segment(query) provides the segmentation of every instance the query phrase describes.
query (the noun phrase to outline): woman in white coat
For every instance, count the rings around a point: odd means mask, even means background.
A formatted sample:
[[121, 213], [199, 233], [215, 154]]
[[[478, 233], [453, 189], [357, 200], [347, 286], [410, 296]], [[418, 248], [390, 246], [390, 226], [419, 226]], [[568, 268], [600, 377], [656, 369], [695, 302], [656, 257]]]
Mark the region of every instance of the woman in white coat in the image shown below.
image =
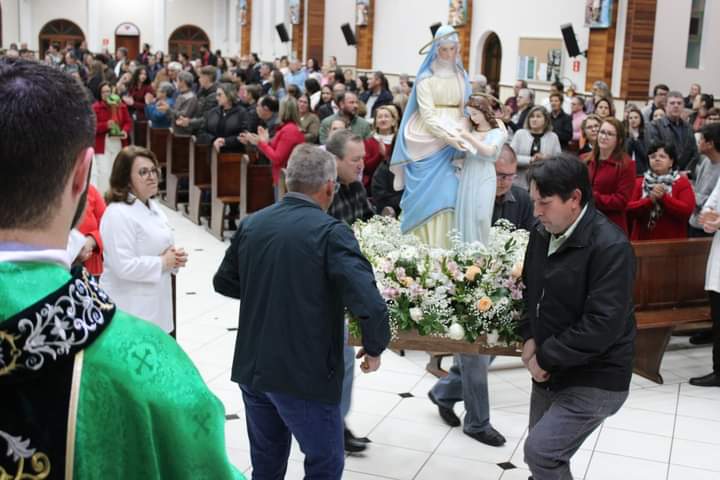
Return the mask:
[[173, 317], [171, 275], [186, 264], [187, 256], [183, 249], [174, 247], [174, 238], [166, 216], [152, 197], [157, 194], [159, 169], [155, 155], [148, 149], [131, 146], [123, 149], [114, 160], [110, 181], [110, 189], [106, 195], [107, 208], [101, 222], [100, 232], [104, 242], [104, 263], [100, 284], [119, 307], [126, 312], [155, 324], [168, 333], [173, 332]]
[[707, 233], [714, 233], [713, 241], [706, 268], [706, 274], [705, 289], [708, 293], [710, 304], [711, 316], [713, 323], [712, 329], [713, 345], [712, 355], [713, 359], [713, 371], [709, 374], [700, 377], [690, 378], [689, 383], [695, 386], [720, 386], [720, 180], [705, 203], [701, 214], [698, 220]]

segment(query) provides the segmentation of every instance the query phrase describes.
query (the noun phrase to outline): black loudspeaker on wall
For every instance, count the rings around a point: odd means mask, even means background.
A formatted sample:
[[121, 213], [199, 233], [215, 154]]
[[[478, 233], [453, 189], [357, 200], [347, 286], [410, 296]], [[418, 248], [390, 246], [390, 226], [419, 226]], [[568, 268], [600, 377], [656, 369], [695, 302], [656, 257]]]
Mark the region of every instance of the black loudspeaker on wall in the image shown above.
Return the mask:
[[434, 38], [437, 30], [441, 27], [442, 23], [441, 22], [437, 22], [432, 24], [429, 26], [433, 39]]
[[349, 23], [345, 23], [341, 25], [341, 29], [345, 39], [347, 45], [352, 46], [357, 44], [355, 36], [353, 31]]
[[280, 23], [276, 25], [276, 29], [279, 36], [282, 42], [285, 43], [291, 41], [284, 23]]
[[584, 53], [580, 51], [576, 38], [572, 24], [568, 23], [560, 26], [565, 45], [567, 50], [570, 57], [575, 57]]

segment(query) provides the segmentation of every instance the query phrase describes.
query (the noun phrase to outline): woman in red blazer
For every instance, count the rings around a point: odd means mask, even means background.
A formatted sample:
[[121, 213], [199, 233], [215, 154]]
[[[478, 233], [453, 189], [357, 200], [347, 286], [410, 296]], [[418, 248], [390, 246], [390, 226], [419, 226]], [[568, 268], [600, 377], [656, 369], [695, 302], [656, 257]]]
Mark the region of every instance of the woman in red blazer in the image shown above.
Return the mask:
[[631, 198], [635, 182], [635, 162], [624, 152], [625, 134], [623, 124], [613, 117], [607, 117], [601, 124], [597, 139], [597, 146], [586, 156], [593, 192], [595, 207], [628, 234], [628, 226], [626, 216], [627, 205]]
[[299, 114], [296, 99], [291, 96], [287, 96], [280, 102], [279, 113], [279, 119], [280, 125], [273, 138], [269, 140], [269, 134], [265, 128], [258, 127], [258, 135], [248, 134], [248, 141], [253, 144], [270, 160], [272, 167], [273, 186], [276, 200], [278, 199], [278, 189], [281, 170], [286, 168], [290, 155], [295, 147], [305, 142], [305, 137], [299, 126]]
[[102, 273], [103, 268], [103, 244], [99, 229], [101, 219], [106, 207], [104, 200], [97, 190], [91, 185], [89, 185], [87, 195], [87, 202], [82, 221], [77, 228], [86, 238], [86, 243], [78, 256], [88, 271], [98, 278]]
[[93, 104], [93, 109], [96, 116], [95, 154], [92, 172], [92, 183], [102, 196], [109, 190], [109, 180], [114, 160], [121, 149], [129, 144], [129, 135], [133, 125], [126, 106], [122, 101], [112, 106], [108, 102], [112, 93], [110, 83], [102, 82], [98, 88], [100, 99]]
[[632, 224], [632, 240], [682, 239], [687, 237], [689, 219], [696, 206], [695, 194], [689, 180], [678, 172], [676, 163], [677, 157], [674, 145], [666, 143], [651, 145], [648, 151], [650, 168], [643, 177], [637, 178], [632, 198], [628, 206], [628, 216]]

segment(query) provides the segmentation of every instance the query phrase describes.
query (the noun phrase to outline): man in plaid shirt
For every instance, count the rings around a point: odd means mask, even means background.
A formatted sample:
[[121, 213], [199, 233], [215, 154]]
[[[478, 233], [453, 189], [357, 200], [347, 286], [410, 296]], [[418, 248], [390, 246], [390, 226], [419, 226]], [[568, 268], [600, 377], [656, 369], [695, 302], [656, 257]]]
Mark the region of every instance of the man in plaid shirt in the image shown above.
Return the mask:
[[365, 151], [363, 139], [346, 128], [333, 133], [326, 145], [326, 149], [336, 157], [338, 174], [337, 190], [333, 202], [328, 210], [328, 214], [351, 225], [357, 220], [366, 220], [372, 217], [375, 213], [369, 201], [364, 187], [361, 181], [363, 172]]
[[[348, 129], [334, 131], [326, 143], [326, 150], [334, 155], [336, 159], [338, 177], [334, 199], [327, 213], [332, 216], [351, 225], [357, 220], [367, 220], [375, 214], [361, 181], [363, 173], [365, 151], [363, 139]], [[341, 412], [344, 419], [349, 412], [354, 372], [355, 348], [346, 344], [344, 348], [344, 373], [341, 400]], [[368, 438], [356, 438], [345, 424], [344, 435], [344, 444], [346, 452], [360, 452], [365, 450], [369, 442]], [[347, 341], [347, 325], [345, 332]]]

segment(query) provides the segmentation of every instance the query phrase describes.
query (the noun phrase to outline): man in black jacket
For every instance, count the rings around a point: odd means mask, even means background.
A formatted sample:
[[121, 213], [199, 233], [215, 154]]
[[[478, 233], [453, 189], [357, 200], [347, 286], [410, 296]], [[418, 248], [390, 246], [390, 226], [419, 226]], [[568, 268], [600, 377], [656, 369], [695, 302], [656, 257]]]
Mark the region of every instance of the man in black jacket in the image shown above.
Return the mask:
[[699, 154], [692, 126], [681, 117], [684, 109], [684, 99], [681, 93], [677, 91], [672, 91], [667, 95], [666, 108], [666, 116], [650, 123], [648, 127], [648, 144], [659, 143], [670, 143], [675, 146], [677, 153], [677, 165], [680, 170], [689, 172], [689, 176], [693, 177], [699, 160]]
[[562, 93], [554, 92], [549, 95], [550, 105], [550, 115], [553, 131], [557, 136], [561, 147], [564, 151], [572, 138], [573, 132], [572, 117], [563, 110], [563, 106], [564, 98]]
[[388, 82], [382, 71], [375, 71], [368, 79], [368, 90], [364, 92], [360, 95], [360, 100], [366, 104], [367, 111], [366, 120], [372, 120], [377, 108], [384, 105], [391, 105], [393, 102], [393, 96], [388, 87]]
[[362, 254], [350, 226], [325, 214], [336, 189], [337, 171], [333, 155], [305, 143], [294, 150], [287, 167], [287, 185], [289, 192], [281, 201], [246, 218], [240, 225], [214, 278], [215, 291], [241, 301], [241, 312], [231, 377], [242, 389], [251, 446], [253, 474], [259, 478], [284, 478], [292, 433], [305, 455], [306, 478], [340, 479], [344, 465], [343, 426], [339, 405], [343, 378], [344, 311], [346, 307], [359, 320], [363, 345], [356, 358], [365, 358], [360, 367], [366, 374], [380, 367], [380, 355], [390, 340], [387, 307], [377, 289], [371, 265]]
[[591, 204], [592, 192], [586, 165], [573, 156], [561, 155], [532, 163], [528, 175], [535, 214], [542, 226], [531, 232], [524, 263], [524, 274], [526, 312], [520, 322], [520, 332], [524, 340], [522, 358], [533, 378], [528, 436], [524, 448], [525, 460], [536, 480], [571, 478], [569, 460], [586, 438], [609, 416], [617, 412], [627, 398], [632, 371], [635, 330], [632, 295], [635, 270], [634, 254], [626, 235]]
[[517, 157], [511, 146], [504, 144], [495, 164], [496, 176], [496, 193], [492, 217], [492, 224], [495, 225], [498, 220], [504, 219], [509, 221], [518, 228], [530, 231], [534, 228], [537, 222], [533, 214], [533, 207], [527, 189], [512, 184], [517, 175]]

